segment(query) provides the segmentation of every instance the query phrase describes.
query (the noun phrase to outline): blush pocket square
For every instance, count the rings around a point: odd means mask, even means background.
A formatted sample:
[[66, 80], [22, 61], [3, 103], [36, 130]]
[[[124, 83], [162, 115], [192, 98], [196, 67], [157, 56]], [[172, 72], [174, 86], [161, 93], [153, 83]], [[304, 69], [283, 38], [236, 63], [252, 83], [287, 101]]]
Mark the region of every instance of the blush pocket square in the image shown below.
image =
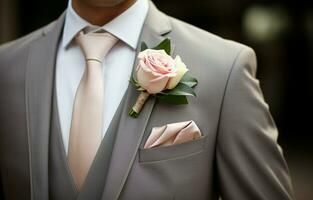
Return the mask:
[[159, 127], [154, 127], [152, 130], [150, 135], [147, 140], [145, 144], [144, 149], [154, 148], [155, 147], [168, 146], [177, 144], [181, 144], [186, 142], [194, 140], [201, 137], [201, 132], [193, 120], [189, 121], [174, 123], [169, 124]]

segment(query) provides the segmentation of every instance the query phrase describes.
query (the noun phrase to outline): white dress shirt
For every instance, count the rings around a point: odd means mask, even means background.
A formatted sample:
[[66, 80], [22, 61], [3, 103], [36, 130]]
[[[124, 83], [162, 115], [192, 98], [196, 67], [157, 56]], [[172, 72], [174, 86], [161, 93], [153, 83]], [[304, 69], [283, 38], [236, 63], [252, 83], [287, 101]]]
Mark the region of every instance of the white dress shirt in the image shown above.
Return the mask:
[[148, 0], [137, 0], [132, 6], [108, 23], [101, 27], [92, 25], [80, 17], [74, 10], [70, 0], [67, 10], [62, 38], [59, 45], [56, 62], [56, 82], [57, 100], [62, 137], [66, 154], [68, 151], [68, 147], [73, 107], [76, 91], [85, 69], [85, 60], [80, 48], [74, 39], [77, 33], [81, 30], [86, 27], [90, 30], [95, 31], [102, 29], [116, 36], [120, 40], [110, 51], [106, 57], [103, 70], [104, 84], [105, 89], [104, 94], [103, 131], [102, 137], [104, 136], [128, 86], [136, 54], [136, 48], [140, 35], [148, 10]]

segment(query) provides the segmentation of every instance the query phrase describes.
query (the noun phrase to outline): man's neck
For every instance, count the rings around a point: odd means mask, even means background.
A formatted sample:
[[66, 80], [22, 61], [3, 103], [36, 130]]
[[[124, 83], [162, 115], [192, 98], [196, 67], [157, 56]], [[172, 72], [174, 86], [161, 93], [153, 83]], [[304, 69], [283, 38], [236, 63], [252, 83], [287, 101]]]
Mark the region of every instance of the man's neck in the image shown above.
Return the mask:
[[105, 24], [109, 22], [116, 17], [122, 13], [126, 10], [136, 2], [136, 0], [127, 0], [120, 4], [116, 6], [112, 7], [97, 7], [89, 5], [82, 1], [78, 0], [72, 0], [72, 6], [78, 15], [93, 25], [103, 26]]

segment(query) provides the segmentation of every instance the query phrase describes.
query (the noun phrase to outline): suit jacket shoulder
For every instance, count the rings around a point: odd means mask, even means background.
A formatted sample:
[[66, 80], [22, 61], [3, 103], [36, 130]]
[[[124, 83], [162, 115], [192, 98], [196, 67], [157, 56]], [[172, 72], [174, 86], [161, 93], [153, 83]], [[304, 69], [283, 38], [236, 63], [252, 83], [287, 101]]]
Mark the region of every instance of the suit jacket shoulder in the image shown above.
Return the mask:
[[20, 54], [23, 53], [28, 50], [32, 43], [43, 36], [43, 35], [55, 25], [56, 21], [54, 21], [49, 24], [34, 31], [22, 37], [4, 44], [0, 45], [0, 70], [6, 66], [10, 63], [14, 63], [14, 60], [19, 57]]
[[191, 53], [190, 57], [198, 58], [201, 63], [211, 63], [210, 68], [217, 68], [214, 70], [224, 70], [229, 71], [233, 65], [239, 55], [241, 51], [251, 51], [253, 52], [252, 48], [240, 43], [231, 40], [225, 39], [221, 37], [214, 34], [172, 17], [169, 17], [172, 25], [172, 33], [173, 37], [172, 39], [176, 47], [184, 49], [184, 48], [188, 48], [188, 53]]

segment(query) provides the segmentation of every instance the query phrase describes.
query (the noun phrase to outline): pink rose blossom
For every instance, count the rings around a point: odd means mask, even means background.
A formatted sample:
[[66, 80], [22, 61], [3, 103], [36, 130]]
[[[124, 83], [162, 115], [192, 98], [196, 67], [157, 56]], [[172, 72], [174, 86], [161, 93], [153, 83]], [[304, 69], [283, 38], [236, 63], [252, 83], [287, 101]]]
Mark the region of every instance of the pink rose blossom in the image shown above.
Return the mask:
[[146, 90], [151, 94], [155, 94], [160, 92], [168, 88], [169, 90], [168, 85], [171, 79], [177, 76], [177, 69], [175, 60], [171, 57], [163, 50], [156, 50], [148, 49], [138, 54], [139, 63], [136, 70], [137, 72], [137, 80], [140, 86]]

